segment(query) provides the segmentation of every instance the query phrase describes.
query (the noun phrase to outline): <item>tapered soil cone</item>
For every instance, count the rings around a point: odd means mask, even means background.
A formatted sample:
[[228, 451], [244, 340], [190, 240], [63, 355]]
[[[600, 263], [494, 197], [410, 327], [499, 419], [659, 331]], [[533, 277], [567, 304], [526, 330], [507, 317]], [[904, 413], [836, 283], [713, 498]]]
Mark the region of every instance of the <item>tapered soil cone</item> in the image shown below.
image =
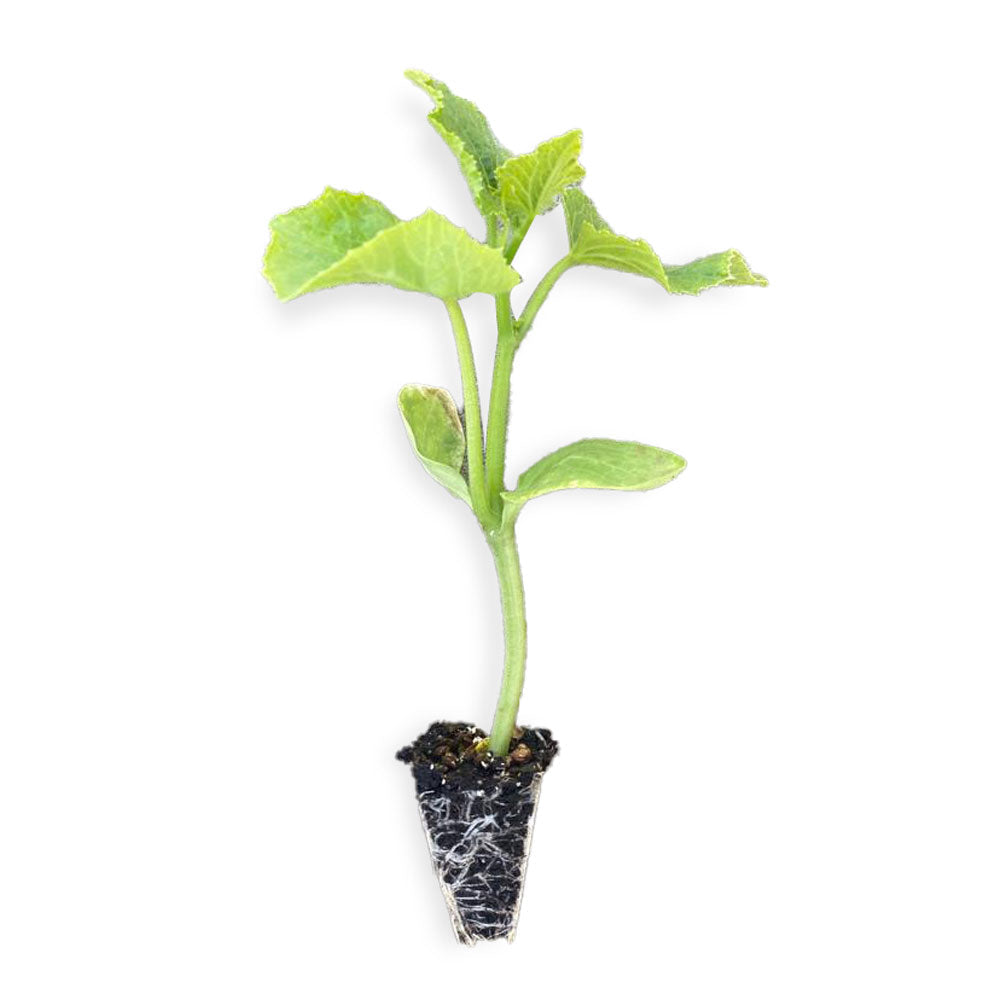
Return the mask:
[[485, 734], [471, 726], [459, 723], [436, 723], [419, 739], [396, 755], [410, 765], [416, 782], [419, 811], [434, 867], [459, 942], [472, 945], [481, 940], [514, 939], [542, 776], [558, 749], [548, 730], [523, 730], [510, 755], [501, 759], [477, 748]]

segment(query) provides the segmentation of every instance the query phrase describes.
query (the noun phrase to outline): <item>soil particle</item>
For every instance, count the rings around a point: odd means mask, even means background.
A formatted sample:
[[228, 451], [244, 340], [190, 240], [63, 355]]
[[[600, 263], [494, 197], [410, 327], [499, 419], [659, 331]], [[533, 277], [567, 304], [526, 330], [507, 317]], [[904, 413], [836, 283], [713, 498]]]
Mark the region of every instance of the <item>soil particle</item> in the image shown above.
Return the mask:
[[458, 790], [489, 789], [508, 786], [521, 787], [528, 783], [532, 776], [546, 770], [557, 753], [558, 745], [547, 729], [518, 728], [517, 743], [506, 757], [495, 757], [483, 744], [487, 734], [468, 723], [436, 722], [426, 732], [398, 752], [395, 757], [410, 766], [419, 792], [443, 788]]

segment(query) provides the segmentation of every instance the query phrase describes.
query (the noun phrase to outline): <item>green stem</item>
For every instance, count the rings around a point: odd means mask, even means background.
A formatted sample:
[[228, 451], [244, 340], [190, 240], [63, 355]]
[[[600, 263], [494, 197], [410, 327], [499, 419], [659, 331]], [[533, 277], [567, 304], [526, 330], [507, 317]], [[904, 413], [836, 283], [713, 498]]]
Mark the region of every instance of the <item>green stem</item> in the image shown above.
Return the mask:
[[511, 371], [517, 346], [509, 293], [496, 295], [497, 345], [490, 396], [486, 443], [486, 493], [492, 509], [498, 516], [501, 512], [501, 492], [504, 488], [504, 477], [509, 409]]
[[474, 358], [465, 319], [457, 300], [447, 298], [444, 302], [450, 318], [459, 360], [462, 381], [467, 447], [469, 485], [474, 510], [485, 530], [494, 525], [496, 520], [492, 515], [485, 488], [483, 460], [483, 441], [479, 392]]
[[501, 594], [505, 648], [505, 660], [502, 684], [490, 737], [489, 749], [497, 756], [507, 755], [516, 720], [524, 679], [526, 652], [526, 623], [523, 582], [512, 521], [495, 531], [486, 534], [494, 558]]
[[505, 252], [505, 257], [508, 263], [511, 263], [527, 233], [527, 227], [523, 230], [519, 231], [513, 233], [510, 242], [507, 246]]
[[500, 249], [500, 236], [496, 216], [491, 215], [487, 221], [487, 237], [486, 242], [488, 246]]
[[542, 278], [530, 297], [515, 325], [516, 339], [518, 345], [522, 341], [530, 328], [538, 311], [541, 307], [559, 277], [575, 263], [571, 256], [567, 255], [558, 261]]
[[[515, 514], [504, 524], [501, 494], [504, 488], [504, 476], [512, 366], [516, 351], [557, 279], [574, 263], [569, 255], [555, 264], [540, 281], [518, 320], [514, 321], [509, 292], [496, 296], [497, 343], [490, 397], [484, 457], [481, 416], [474, 360], [464, 318], [456, 300], [445, 300], [452, 324], [462, 375], [466, 425], [469, 483], [473, 505], [493, 554], [501, 595], [505, 651], [503, 679], [488, 745], [493, 754], [504, 757], [509, 751], [524, 682], [526, 655], [526, 617], [522, 576], [514, 530]], [[500, 239], [496, 219], [488, 220], [487, 241], [491, 246]], [[525, 233], [517, 233], [504, 253], [508, 261], [513, 258]]]

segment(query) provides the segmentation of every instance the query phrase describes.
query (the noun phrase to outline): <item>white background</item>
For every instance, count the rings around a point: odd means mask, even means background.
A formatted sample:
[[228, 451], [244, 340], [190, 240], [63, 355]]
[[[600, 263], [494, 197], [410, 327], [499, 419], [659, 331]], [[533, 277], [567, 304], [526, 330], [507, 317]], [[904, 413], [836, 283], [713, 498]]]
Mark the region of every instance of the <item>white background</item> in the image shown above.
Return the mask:
[[[994, 998], [1000, 993], [998, 819], [997, 246], [994, 40], [978, 4], [615, 4], [586, 11], [533, 3], [341, 4], [23, 4], [4, 27], [3, 337], [0, 364], [2, 648], [0, 711], [0, 995], [27, 998], [291, 998], [503, 995], [716, 998]], [[425, 474], [411, 454], [393, 400], [409, 380], [460, 389], [445, 311], [430, 297], [352, 286], [279, 306], [259, 272], [270, 217], [335, 186], [376, 195], [404, 218], [433, 206], [480, 236], [480, 223], [450, 154], [424, 120], [430, 102], [401, 75], [416, 65], [475, 100], [514, 151], [581, 126], [589, 194], [619, 232], [647, 238], [670, 263], [736, 246], [773, 284], [679, 299], [636, 277], [581, 268], [559, 282], [516, 362], [509, 461], [514, 474], [551, 449], [584, 436], [632, 437], [679, 451], [690, 463], [679, 481], [651, 494], [561, 493], [530, 504], [519, 522], [531, 638], [522, 720], [552, 728], [564, 749], [546, 780], [517, 943], [457, 947], [421, 839], [409, 776], [392, 753], [436, 717], [490, 721], [503, 642], [490, 557], [471, 516]], [[538, 223], [519, 257], [518, 305], [565, 243], [559, 212]], [[491, 363], [490, 301], [466, 303], [481, 370]]]

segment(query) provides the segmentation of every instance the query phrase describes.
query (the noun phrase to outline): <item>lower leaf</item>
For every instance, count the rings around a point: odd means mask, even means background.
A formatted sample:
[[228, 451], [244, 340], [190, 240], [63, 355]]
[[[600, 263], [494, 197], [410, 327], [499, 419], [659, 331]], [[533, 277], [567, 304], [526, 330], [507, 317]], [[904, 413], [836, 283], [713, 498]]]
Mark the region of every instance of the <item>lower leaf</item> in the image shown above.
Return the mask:
[[449, 393], [444, 389], [418, 385], [406, 385], [399, 391], [398, 404], [409, 437], [415, 452], [429, 474], [454, 495], [472, 506], [468, 485], [461, 472], [466, 450], [465, 434], [457, 408]]
[[686, 465], [685, 459], [671, 452], [644, 444], [606, 439], [584, 439], [557, 450], [533, 465], [520, 476], [516, 489], [502, 494], [509, 516], [513, 516], [530, 499], [561, 489], [588, 488], [637, 491], [651, 489], [665, 484], [681, 473]]

